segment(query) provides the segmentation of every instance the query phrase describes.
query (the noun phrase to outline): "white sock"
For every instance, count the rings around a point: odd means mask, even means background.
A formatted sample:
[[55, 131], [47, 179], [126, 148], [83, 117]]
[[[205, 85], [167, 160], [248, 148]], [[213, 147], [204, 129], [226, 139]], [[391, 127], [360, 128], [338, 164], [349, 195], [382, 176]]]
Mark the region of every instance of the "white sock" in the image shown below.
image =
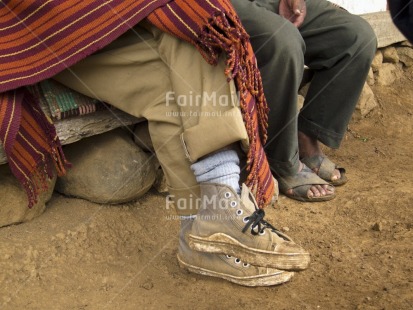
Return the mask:
[[240, 193], [240, 187], [239, 183], [240, 175], [239, 158], [237, 152], [234, 150], [224, 150], [213, 154], [191, 165], [191, 168], [194, 172], [194, 174], [198, 183], [214, 183], [227, 185], [234, 189], [235, 192]]

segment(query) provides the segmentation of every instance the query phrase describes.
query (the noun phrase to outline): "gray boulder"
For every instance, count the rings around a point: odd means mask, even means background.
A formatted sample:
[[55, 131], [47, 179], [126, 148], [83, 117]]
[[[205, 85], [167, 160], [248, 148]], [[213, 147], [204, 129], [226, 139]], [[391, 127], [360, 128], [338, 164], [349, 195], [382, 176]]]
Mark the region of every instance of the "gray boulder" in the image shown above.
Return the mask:
[[39, 195], [37, 203], [32, 208], [28, 208], [28, 199], [26, 193], [17, 180], [11, 172], [8, 165], [6, 164], [0, 166], [0, 227], [29, 221], [45, 212], [46, 204], [50, 199], [52, 195], [56, 181], [56, 173], [48, 182], [48, 189]]
[[65, 195], [81, 198], [98, 203], [116, 204], [135, 200], [147, 192], [151, 187], [155, 180], [156, 171], [153, 158], [136, 145], [131, 137], [131, 133], [123, 129], [117, 129], [106, 133], [87, 138], [67, 146], [64, 149], [66, 156], [73, 166], [68, 172], [66, 176], [59, 178], [56, 184], [56, 190]]

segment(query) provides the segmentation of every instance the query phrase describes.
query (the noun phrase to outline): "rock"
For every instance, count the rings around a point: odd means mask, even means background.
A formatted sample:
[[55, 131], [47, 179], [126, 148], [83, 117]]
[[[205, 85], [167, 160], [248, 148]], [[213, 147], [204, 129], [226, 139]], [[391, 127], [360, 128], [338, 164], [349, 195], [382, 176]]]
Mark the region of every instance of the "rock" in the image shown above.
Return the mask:
[[375, 223], [372, 227], [372, 230], [377, 231], [382, 231], [383, 229], [383, 224], [380, 222]]
[[56, 184], [56, 190], [66, 195], [82, 198], [93, 202], [113, 204], [126, 202], [135, 200], [147, 192], [155, 181], [155, 170], [153, 159], [136, 145], [129, 133], [121, 129], [118, 129], [99, 135], [94, 136], [66, 146], [64, 150], [68, 159], [73, 165], [65, 177], [59, 178]]
[[393, 285], [391, 283], [388, 283], [384, 284], [383, 290], [387, 292], [389, 292], [393, 289]]
[[140, 287], [146, 290], [151, 290], [154, 286], [153, 282], [149, 279], [147, 279]]
[[46, 204], [50, 199], [52, 195], [56, 181], [56, 173], [48, 182], [48, 189], [39, 195], [37, 203], [32, 208], [28, 208], [28, 199], [26, 193], [17, 180], [11, 172], [8, 165], [0, 165], [0, 227], [29, 221], [45, 212]]
[[305, 99], [302, 95], [298, 95], [297, 100], [297, 105], [298, 111], [301, 110], [301, 109], [303, 106]]
[[407, 47], [413, 47], [413, 44], [411, 43], [407, 40], [406, 41], [400, 42], [400, 46]]
[[372, 68], [370, 68], [366, 81], [369, 86], [371, 86], [375, 84], [375, 79], [374, 74]]
[[399, 56], [395, 47], [391, 46], [386, 48], [383, 51], [383, 62], [388, 63], [394, 63], [394, 64], [399, 62]]
[[392, 84], [399, 76], [400, 75], [398, 67], [396, 65], [388, 63], [384, 63], [378, 71], [376, 79], [377, 85], [384, 86], [388, 86]]
[[409, 47], [401, 47], [397, 49], [397, 52], [401, 62], [407, 67], [409, 67], [413, 66], [413, 48]]
[[381, 51], [379, 50], [377, 50], [372, 62], [371, 67], [373, 71], [374, 72], [378, 71], [381, 67], [383, 62], [383, 55]]
[[356, 107], [356, 110], [360, 112], [361, 116], [364, 117], [369, 113], [375, 108], [378, 106], [375, 96], [369, 85], [366, 82], [361, 93], [358, 103]]

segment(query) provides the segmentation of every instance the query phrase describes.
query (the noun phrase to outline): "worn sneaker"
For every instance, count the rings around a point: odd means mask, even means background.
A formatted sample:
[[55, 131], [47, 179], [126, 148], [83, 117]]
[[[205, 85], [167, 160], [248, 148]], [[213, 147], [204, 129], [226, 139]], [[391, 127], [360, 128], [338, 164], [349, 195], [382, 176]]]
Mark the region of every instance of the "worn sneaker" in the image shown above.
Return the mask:
[[241, 261], [240, 259], [229, 255], [213, 254], [196, 251], [191, 249], [188, 245], [183, 234], [185, 229], [181, 229], [178, 252], [177, 258], [181, 267], [197, 274], [225, 279], [226, 280], [240, 285], [253, 287], [260, 286], [269, 286], [278, 285], [287, 282], [293, 277], [294, 273], [265, 267], [257, 267]]
[[310, 254], [294, 242], [286, 235], [276, 229], [263, 219], [265, 214], [262, 209], [258, 209], [255, 199], [247, 186], [243, 183], [241, 197], [228, 186], [210, 183], [201, 183], [202, 206], [197, 215], [188, 234], [188, 243], [192, 249], [203, 252], [232, 255], [255, 266], [270, 267], [285, 270], [303, 270], [307, 268], [310, 262]]

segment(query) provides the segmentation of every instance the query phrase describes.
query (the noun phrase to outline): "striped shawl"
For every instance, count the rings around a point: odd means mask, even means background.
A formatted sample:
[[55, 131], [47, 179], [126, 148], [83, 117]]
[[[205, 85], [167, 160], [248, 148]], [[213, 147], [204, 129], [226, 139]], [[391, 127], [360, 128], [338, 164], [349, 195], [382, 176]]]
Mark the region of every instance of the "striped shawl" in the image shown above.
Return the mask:
[[31, 96], [25, 87], [51, 77], [101, 48], [144, 19], [148, 20], [162, 30], [176, 36], [193, 44], [211, 65], [216, 64], [221, 53], [227, 53], [226, 73], [229, 81], [233, 78], [240, 94], [240, 104], [250, 142], [247, 164], [248, 175], [246, 183], [254, 192], [260, 208], [269, 203], [274, 192], [274, 183], [263, 148], [266, 138], [267, 117], [268, 109], [263, 92], [261, 80], [249, 39], [231, 5], [229, 0], [113, 0], [91, 1], [75, 0], [71, 1], [55, 0], [10, 0], [0, 2], [0, 135], [11, 170], [25, 188], [29, 198], [29, 207], [33, 206], [40, 191], [45, 190], [46, 178], [51, 176], [55, 167], [59, 175], [64, 174], [69, 165], [64, 156], [54, 126], [41, 110], [35, 97]]

